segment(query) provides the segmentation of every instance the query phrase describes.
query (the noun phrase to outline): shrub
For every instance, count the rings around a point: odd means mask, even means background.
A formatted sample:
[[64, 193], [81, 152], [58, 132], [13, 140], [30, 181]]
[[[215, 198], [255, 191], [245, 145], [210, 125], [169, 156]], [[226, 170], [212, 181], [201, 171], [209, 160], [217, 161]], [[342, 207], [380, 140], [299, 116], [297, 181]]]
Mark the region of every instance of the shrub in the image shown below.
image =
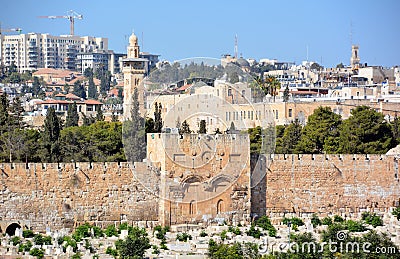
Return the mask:
[[107, 254], [113, 256], [115, 259], [118, 255], [118, 251], [109, 246], [108, 248], [107, 246], [106, 253]]
[[275, 237], [277, 232], [275, 227], [272, 224], [270, 220], [267, 216], [263, 216], [256, 220], [256, 225], [268, 231], [268, 235], [272, 237]]
[[203, 229], [200, 233], [200, 237], [204, 237], [208, 236], [208, 235]]
[[322, 219], [321, 224], [324, 225], [328, 225], [328, 226], [332, 225], [332, 219], [330, 217], [326, 217]]
[[72, 247], [74, 252], [76, 252], [77, 248], [77, 245], [76, 240], [68, 236], [64, 236], [63, 239], [63, 243], [66, 242], [65, 246], [63, 246], [64, 253], [65, 252], [67, 247], [70, 246]]
[[220, 235], [222, 240], [225, 240], [227, 237], [227, 230], [223, 230]]
[[176, 241], [177, 240], [184, 242], [187, 242], [188, 240], [192, 240], [192, 236], [184, 232], [185, 233], [178, 233], [176, 237]]
[[168, 231], [169, 231], [169, 227], [167, 226], [163, 227], [159, 225], [154, 228], [154, 232], [153, 233], [157, 231], [156, 236], [157, 239], [161, 240], [165, 240], [165, 236]]
[[44, 251], [42, 249], [34, 248], [32, 250], [31, 249], [29, 254], [33, 256], [36, 256], [38, 258], [43, 258], [44, 256]]
[[355, 221], [351, 220], [347, 220], [344, 224], [346, 229], [350, 232], [362, 232], [366, 230], [366, 229], [362, 223], [360, 222]]
[[228, 231], [234, 233], [236, 235], [241, 235], [241, 232], [239, 228], [237, 227], [235, 227], [229, 226]]
[[20, 245], [19, 248], [19, 252], [26, 252], [30, 251], [31, 247], [32, 249], [33, 243], [32, 245], [31, 241], [28, 240], [26, 243]]
[[108, 237], [116, 236], [117, 238], [118, 234], [118, 231], [114, 225], [110, 225], [104, 230], [104, 234]]
[[21, 243], [20, 237], [16, 236], [14, 236], [13, 238], [12, 236], [11, 243], [11, 244], [15, 246]]
[[366, 224], [372, 225], [373, 227], [382, 226], [383, 226], [383, 222], [382, 218], [376, 215], [375, 213], [363, 212], [362, 215], [362, 220], [364, 220]]
[[99, 237], [103, 236], [103, 232], [99, 227], [88, 224], [90, 223], [86, 223], [76, 228], [76, 229], [72, 236], [77, 242], [81, 241], [83, 238], [87, 237], [91, 237], [92, 233], [92, 228], [94, 237]]
[[160, 251], [157, 245], [153, 245], [152, 248], [153, 249], [152, 254], [159, 254], [160, 252]]
[[26, 229], [28, 230], [23, 230], [22, 236], [25, 238], [30, 238], [34, 237], [34, 232], [32, 230]]
[[319, 218], [316, 214], [313, 214], [311, 220], [311, 224], [312, 222], [313, 227], [316, 227], [322, 224], [321, 220]]
[[344, 222], [344, 220], [341, 216], [337, 215], [334, 215], [333, 220], [333, 222], [340, 223]]
[[76, 253], [70, 258], [73, 259], [81, 259], [81, 254], [80, 253]]
[[290, 222], [292, 227], [293, 230], [297, 229], [298, 226], [303, 226], [304, 224], [304, 223], [300, 218], [294, 217], [292, 218], [284, 218], [282, 221], [283, 224], [288, 225], [289, 225]]
[[396, 216], [397, 220], [400, 220], [400, 206], [398, 207], [397, 207], [392, 211], [392, 215]]
[[262, 234], [260, 230], [255, 228], [254, 225], [251, 225], [250, 229], [246, 232], [247, 235], [259, 239]]

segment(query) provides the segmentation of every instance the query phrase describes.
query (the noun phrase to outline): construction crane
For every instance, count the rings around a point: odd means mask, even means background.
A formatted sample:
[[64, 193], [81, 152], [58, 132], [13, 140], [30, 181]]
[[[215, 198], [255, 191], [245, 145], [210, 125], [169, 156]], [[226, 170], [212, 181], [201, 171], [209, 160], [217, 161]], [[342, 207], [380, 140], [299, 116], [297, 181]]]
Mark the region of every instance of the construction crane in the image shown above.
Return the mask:
[[74, 35], [74, 23], [75, 19], [83, 19], [83, 15], [81, 15], [72, 10], [71, 10], [67, 12], [67, 15], [59, 16], [39, 16], [39, 18], [46, 18], [51, 19], [64, 18], [69, 20], [70, 22], [70, 35]]
[[20, 28], [15, 28], [5, 29], [1, 28], [1, 22], [0, 24], [0, 35], [4, 32], [16, 32], [21, 33], [22, 31], [22, 29]]

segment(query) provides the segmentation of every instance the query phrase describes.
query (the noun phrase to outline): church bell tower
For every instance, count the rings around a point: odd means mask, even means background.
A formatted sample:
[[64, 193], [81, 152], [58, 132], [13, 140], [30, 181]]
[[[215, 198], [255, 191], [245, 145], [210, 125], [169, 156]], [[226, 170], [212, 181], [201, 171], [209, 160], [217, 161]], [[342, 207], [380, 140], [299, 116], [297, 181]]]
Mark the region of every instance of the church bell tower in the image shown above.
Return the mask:
[[138, 43], [138, 38], [133, 32], [129, 39], [129, 45], [127, 48], [127, 58], [123, 59], [123, 63], [124, 85], [124, 97], [123, 110], [124, 120], [127, 120], [131, 118], [131, 112], [133, 101], [132, 99], [135, 88], [138, 88], [139, 109], [142, 117], [144, 117], [146, 109], [145, 105], [143, 80], [146, 72], [146, 65], [147, 59], [141, 58], [139, 57], [140, 49]]

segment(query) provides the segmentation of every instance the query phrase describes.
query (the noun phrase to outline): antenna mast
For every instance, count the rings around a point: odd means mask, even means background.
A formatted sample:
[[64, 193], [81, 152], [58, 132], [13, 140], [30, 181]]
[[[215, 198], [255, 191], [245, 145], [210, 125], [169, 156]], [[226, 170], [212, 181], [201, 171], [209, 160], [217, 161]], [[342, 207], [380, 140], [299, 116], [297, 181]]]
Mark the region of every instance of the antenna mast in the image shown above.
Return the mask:
[[234, 52], [234, 56], [236, 60], [238, 57], [238, 37], [236, 33], [235, 38]]

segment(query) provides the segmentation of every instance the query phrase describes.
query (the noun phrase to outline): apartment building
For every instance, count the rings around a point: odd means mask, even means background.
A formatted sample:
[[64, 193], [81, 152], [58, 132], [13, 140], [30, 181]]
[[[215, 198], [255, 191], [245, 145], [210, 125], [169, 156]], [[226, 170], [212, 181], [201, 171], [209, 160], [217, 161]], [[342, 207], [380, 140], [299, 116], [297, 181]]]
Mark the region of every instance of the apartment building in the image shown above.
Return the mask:
[[1, 35], [0, 40], [0, 58], [1, 64], [8, 66], [14, 63], [17, 67], [18, 71], [21, 72], [28, 70], [35, 70], [39, 68], [56, 68], [72, 70], [77, 70], [77, 60], [78, 54], [85, 53], [103, 52], [108, 53], [108, 38], [85, 36], [76, 36], [66, 35], [56, 36], [48, 34], [36, 33], [27, 33], [29, 34], [9, 35]]

